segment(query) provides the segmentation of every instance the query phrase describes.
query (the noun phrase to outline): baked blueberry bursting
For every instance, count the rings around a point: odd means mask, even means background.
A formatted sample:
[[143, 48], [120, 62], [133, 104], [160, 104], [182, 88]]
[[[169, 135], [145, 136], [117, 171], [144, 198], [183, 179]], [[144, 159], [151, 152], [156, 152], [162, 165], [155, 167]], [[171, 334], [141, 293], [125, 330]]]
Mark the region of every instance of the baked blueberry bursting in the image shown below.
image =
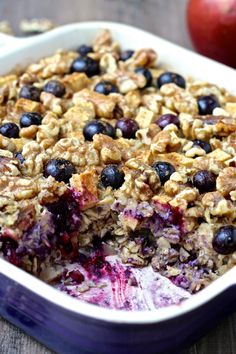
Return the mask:
[[156, 122], [156, 123], [159, 127], [163, 129], [164, 128], [168, 125], [171, 124], [175, 124], [173, 125], [179, 126], [180, 123], [179, 120], [178, 116], [173, 114], [165, 114], [161, 116], [160, 116]]
[[193, 146], [198, 146], [202, 148], [204, 151], [205, 149], [206, 154], [210, 153], [211, 151], [212, 153], [212, 149], [210, 144], [209, 143], [202, 140], [196, 139], [197, 140], [193, 140]]
[[124, 172], [119, 169], [116, 165], [109, 165], [102, 170], [101, 175], [101, 181], [103, 186], [106, 187], [112, 187], [112, 189], [117, 189], [121, 187], [124, 182]]
[[227, 225], [219, 228], [219, 229], [215, 234], [213, 240], [213, 247], [216, 252], [223, 255], [227, 255], [232, 253], [236, 251], [236, 227], [235, 227], [231, 225]]
[[145, 84], [144, 88], [148, 87], [152, 85], [152, 82], [153, 78], [150, 70], [146, 68], [140, 67], [138, 68], [136, 68], [135, 71], [136, 74], [143, 75], [145, 77], [146, 81], [146, 86]]
[[26, 85], [22, 87], [19, 93], [19, 97], [24, 98], [30, 100], [39, 102], [40, 100], [41, 90], [38, 88], [32, 85]]
[[6, 137], [11, 138], [19, 138], [19, 127], [14, 123], [8, 122], [10, 123], [4, 123], [4, 124], [0, 126], [0, 134], [1, 134]]
[[212, 114], [213, 110], [218, 107], [220, 107], [220, 104], [217, 98], [213, 95], [207, 95], [205, 96], [200, 96], [197, 101], [198, 102], [198, 106], [199, 114], [202, 115], [207, 115]]
[[56, 232], [60, 237], [58, 241], [61, 245], [66, 246], [70, 245], [70, 233], [75, 231], [79, 228], [81, 220], [79, 206], [77, 202], [74, 198], [69, 188], [66, 193], [57, 201], [46, 205], [46, 207], [53, 216], [56, 227]]
[[182, 88], [184, 88], [186, 87], [186, 83], [184, 78], [180, 75], [176, 73], [170, 72], [165, 72], [159, 76], [157, 80], [157, 84], [158, 88], [160, 88], [164, 85], [169, 83], [173, 83]]
[[109, 95], [111, 93], [118, 93], [119, 91], [116, 85], [115, 85], [108, 81], [102, 81], [95, 86], [94, 91], [100, 93], [100, 94]]
[[100, 74], [99, 63], [93, 59], [89, 57], [79, 57], [73, 61], [71, 65], [71, 72], [81, 72], [85, 73], [88, 77], [90, 77]]
[[65, 159], [52, 159], [47, 162], [47, 163], [44, 168], [44, 176], [46, 177], [50, 176], [54, 177], [57, 181], [62, 182], [68, 183], [70, 181], [69, 180], [76, 171], [74, 165], [69, 161]]
[[114, 127], [113, 127], [108, 123], [102, 122], [98, 120], [94, 120], [89, 122], [84, 126], [83, 133], [85, 140], [92, 141], [95, 134], [102, 134], [115, 138], [116, 132]]
[[139, 128], [139, 126], [137, 122], [135, 120], [131, 119], [119, 119], [116, 124], [116, 128], [120, 129], [122, 133], [122, 136], [127, 139], [134, 139], [136, 133]]
[[106, 261], [104, 255], [96, 254], [96, 253], [89, 257], [81, 253], [79, 253], [79, 261], [80, 263], [87, 272], [89, 276], [89, 279], [98, 278], [102, 277], [104, 275], [111, 275], [112, 273], [112, 268], [109, 262]]
[[60, 98], [64, 96], [66, 92], [65, 86], [59, 81], [57, 80], [49, 80], [44, 87], [43, 91], [53, 94], [55, 96]]
[[195, 175], [193, 177], [193, 185], [198, 189], [200, 193], [206, 193], [212, 191], [214, 191], [216, 186], [216, 176], [211, 172], [206, 170], [202, 170], [195, 173]]
[[162, 185], [164, 185], [165, 182], [169, 180], [171, 175], [175, 172], [175, 169], [173, 165], [167, 162], [160, 161], [156, 161], [152, 166], [158, 175], [160, 179]]
[[93, 48], [92, 47], [85, 44], [81, 45], [78, 49], [78, 53], [83, 57], [88, 55], [88, 54], [93, 52]]
[[42, 119], [43, 119], [41, 115], [39, 113], [35, 112], [25, 112], [27, 113], [23, 113], [20, 119], [20, 124], [21, 128], [28, 127], [32, 125], [41, 125]]
[[124, 61], [126, 61], [132, 57], [134, 53], [134, 50], [126, 50], [122, 52], [121, 52], [119, 60]]

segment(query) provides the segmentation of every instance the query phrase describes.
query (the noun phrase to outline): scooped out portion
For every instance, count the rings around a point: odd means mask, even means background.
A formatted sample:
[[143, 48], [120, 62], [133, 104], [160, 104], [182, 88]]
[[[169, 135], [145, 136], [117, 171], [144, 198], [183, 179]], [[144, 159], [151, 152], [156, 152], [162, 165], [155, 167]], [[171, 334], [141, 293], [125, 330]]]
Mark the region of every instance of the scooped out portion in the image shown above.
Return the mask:
[[236, 147], [235, 143], [236, 125], [236, 97], [218, 86], [186, 77], [159, 66], [156, 52], [150, 48], [135, 50], [121, 47], [105, 29], [92, 42], [70, 51], [60, 51], [29, 66], [21, 72], [1, 77], [0, 104], [0, 253], [3, 258], [76, 298], [110, 308], [133, 310], [147, 310], [178, 303], [205, 287], [235, 265], [236, 255]]
[[151, 266], [140, 268], [128, 266], [121, 263], [120, 259], [115, 256], [94, 256], [89, 258], [84, 262], [76, 264], [69, 264], [63, 268], [62, 277], [56, 281], [56, 288], [82, 301], [113, 309], [128, 310], [153, 310], [172, 305], [178, 304], [191, 296], [188, 292], [180, 287], [175, 286], [172, 282], [154, 271]]

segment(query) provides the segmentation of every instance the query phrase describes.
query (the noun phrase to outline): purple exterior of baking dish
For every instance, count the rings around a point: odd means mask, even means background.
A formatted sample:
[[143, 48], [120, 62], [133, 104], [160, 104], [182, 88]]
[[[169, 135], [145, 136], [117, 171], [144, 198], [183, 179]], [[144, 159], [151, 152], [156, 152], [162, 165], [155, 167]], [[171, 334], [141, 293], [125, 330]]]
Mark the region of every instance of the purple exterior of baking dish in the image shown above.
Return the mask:
[[0, 314], [5, 318], [45, 345], [58, 353], [73, 353], [130, 354], [143, 354], [176, 353], [192, 343], [199, 338], [215, 325], [218, 320], [236, 309], [236, 285], [232, 285], [222, 293], [203, 305], [196, 309], [165, 321], [147, 324], [122, 324], [103, 321], [80, 315], [62, 308], [41, 297], [34, 292], [15, 282], [4, 275], [0, 273]]

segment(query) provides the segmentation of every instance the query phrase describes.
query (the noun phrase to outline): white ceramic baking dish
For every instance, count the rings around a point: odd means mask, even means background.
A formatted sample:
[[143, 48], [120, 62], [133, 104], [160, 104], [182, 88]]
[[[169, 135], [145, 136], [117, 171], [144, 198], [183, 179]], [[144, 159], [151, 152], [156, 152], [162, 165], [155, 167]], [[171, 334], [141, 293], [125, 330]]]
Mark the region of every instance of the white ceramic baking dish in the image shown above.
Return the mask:
[[[130, 312], [111, 310], [80, 302], [64, 294], [5, 261], [0, 258], [0, 314], [54, 350], [61, 353], [136, 353], [175, 353], [198, 338], [214, 325], [217, 319], [236, 309], [236, 267], [231, 270], [205, 289], [179, 305], [152, 311]], [[59, 48], [77, 48], [81, 43], [90, 43], [98, 30], [102, 28], [107, 28], [111, 30], [114, 38], [119, 41], [124, 49], [136, 49], [146, 47], [154, 48], [159, 53], [159, 62], [183, 75], [190, 75], [196, 78], [218, 84], [232, 92], [236, 92], [236, 71], [230, 68], [175, 45], [156, 36], [138, 29], [122, 24], [106, 22], [87, 22], [64, 26], [51, 31], [45, 34], [30, 38], [16, 38], [0, 34], [0, 74], [6, 73], [18, 65], [23, 66], [40, 58], [51, 54]]]

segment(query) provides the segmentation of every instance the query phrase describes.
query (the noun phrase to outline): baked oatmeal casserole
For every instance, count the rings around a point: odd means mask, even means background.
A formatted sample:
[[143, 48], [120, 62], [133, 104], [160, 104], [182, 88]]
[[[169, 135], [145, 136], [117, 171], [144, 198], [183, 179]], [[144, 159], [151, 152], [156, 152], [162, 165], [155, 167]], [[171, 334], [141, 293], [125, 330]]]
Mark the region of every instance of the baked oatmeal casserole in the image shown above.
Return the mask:
[[236, 259], [236, 157], [236, 97], [218, 86], [190, 78], [185, 78], [158, 65], [157, 54], [153, 49], [128, 50], [122, 51], [118, 43], [114, 42], [109, 31], [105, 30], [97, 35], [92, 46], [83, 45], [74, 51], [60, 51], [29, 66], [24, 70], [0, 77], [0, 191], [0, 246], [2, 257], [17, 266], [49, 282], [55, 280], [75, 284], [82, 284], [85, 278], [81, 272], [64, 272], [63, 264], [78, 263], [91, 268], [90, 254], [97, 256], [93, 269], [107, 267], [102, 259], [101, 250], [108, 249], [117, 255], [124, 264], [140, 268], [149, 266], [176, 285], [194, 294], [234, 266]]

